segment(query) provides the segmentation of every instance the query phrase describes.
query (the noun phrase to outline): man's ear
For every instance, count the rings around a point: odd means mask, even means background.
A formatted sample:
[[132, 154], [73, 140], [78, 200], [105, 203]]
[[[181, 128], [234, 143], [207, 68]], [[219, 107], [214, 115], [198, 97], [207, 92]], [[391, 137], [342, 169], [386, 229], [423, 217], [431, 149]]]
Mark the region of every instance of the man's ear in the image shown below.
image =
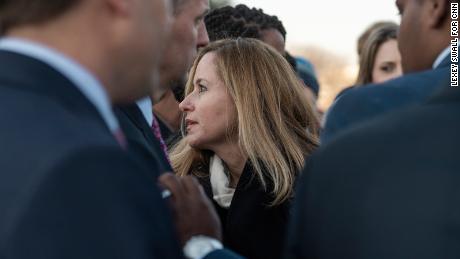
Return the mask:
[[441, 28], [444, 24], [445, 22], [449, 21], [450, 13], [450, 0], [425, 0], [425, 8], [427, 8], [427, 17], [425, 17], [430, 28], [436, 29]]
[[112, 13], [117, 15], [126, 16], [130, 14], [135, 0], [104, 0], [109, 9]]

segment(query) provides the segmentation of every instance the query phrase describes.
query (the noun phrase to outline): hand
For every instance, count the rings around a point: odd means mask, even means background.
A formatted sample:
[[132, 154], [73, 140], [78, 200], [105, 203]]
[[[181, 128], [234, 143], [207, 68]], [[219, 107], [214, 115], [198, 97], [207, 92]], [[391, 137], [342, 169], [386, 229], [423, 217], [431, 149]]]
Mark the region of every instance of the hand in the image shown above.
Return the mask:
[[202, 187], [193, 176], [186, 176], [181, 178], [171, 173], [167, 173], [159, 176], [159, 184], [171, 191], [170, 203], [174, 213], [175, 224], [176, 226], [181, 244], [184, 245], [193, 236], [202, 235], [221, 240], [222, 235], [221, 230], [221, 224], [218, 216], [211, 202], [206, 195]]

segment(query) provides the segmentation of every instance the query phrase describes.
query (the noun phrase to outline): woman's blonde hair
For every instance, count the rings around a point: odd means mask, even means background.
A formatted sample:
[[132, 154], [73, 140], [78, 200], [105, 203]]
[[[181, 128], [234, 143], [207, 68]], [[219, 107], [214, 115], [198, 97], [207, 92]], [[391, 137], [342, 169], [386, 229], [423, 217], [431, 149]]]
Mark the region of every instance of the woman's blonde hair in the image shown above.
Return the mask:
[[[185, 96], [193, 91], [193, 82], [198, 64], [205, 54], [212, 52], [216, 55], [215, 64], [218, 75], [226, 87], [235, 104], [237, 112], [237, 119], [235, 130], [228, 130], [238, 136], [238, 143], [241, 149], [247, 156], [264, 188], [269, 188], [274, 197], [272, 205], [277, 205], [290, 198], [292, 194], [295, 176], [303, 168], [306, 156], [310, 155], [319, 144], [318, 135], [319, 125], [316, 113], [303, 92], [303, 86], [286, 60], [272, 48], [258, 40], [239, 38], [232, 40], [228, 39], [214, 42], [201, 50], [191, 69], [185, 91]], [[170, 156], [173, 168], [180, 175], [194, 174], [199, 175], [208, 174], [209, 160], [212, 155], [210, 151], [192, 148], [184, 138], [173, 147]]]
[[389, 40], [393, 39], [397, 40], [397, 34], [399, 27], [396, 23], [390, 22], [386, 22], [384, 23], [379, 23], [373, 30], [369, 32], [368, 36], [365, 41], [361, 43], [362, 47], [359, 60], [359, 68], [358, 77], [355, 85], [362, 85], [372, 83], [373, 79], [372, 74], [377, 53], [381, 45]]

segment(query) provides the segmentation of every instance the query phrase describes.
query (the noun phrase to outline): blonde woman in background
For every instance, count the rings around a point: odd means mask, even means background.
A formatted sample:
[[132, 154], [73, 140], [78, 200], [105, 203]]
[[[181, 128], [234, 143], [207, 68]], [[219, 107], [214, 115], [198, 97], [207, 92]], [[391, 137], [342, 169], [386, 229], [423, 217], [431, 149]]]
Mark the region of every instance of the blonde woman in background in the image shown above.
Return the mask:
[[303, 93], [303, 87], [285, 59], [272, 48], [256, 39], [239, 39], [217, 41], [202, 49], [192, 68], [186, 88], [185, 97], [179, 108], [185, 113], [182, 125], [184, 138], [174, 146], [171, 152], [171, 159], [174, 170], [180, 175], [194, 175], [198, 178], [208, 196], [212, 199], [222, 222], [225, 246], [249, 258], [256, 259], [277, 258], [281, 257], [295, 180], [306, 159], [318, 145], [318, 130], [319, 126], [316, 114]]
[[398, 77], [402, 75], [401, 58], [397, 43], [397, 35], [399, 27], [397, 24], [391, 22], [382, 23], [372, 30], [366, 40], [362, 44], [359, 62], [359, 71], [356, 86], [372, 83], [381, 83], [394, 78]]

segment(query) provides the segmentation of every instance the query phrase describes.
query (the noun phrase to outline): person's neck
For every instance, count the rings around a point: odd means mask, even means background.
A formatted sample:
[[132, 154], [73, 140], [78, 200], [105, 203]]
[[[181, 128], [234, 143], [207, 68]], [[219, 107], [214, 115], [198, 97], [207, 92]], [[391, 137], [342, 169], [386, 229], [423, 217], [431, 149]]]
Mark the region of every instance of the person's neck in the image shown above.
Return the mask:
[[226, 144], [214, 149], [214, 153], [224, 162], [228, 169], [230, 173], [230, 186], [236, 187], [240, 177], [242, 174], [247, 161], [247, 155], [244, 154], [241, 149], [237, 143], [226, 143]]
[[179, 104], [174, 95], [172, 90], [168, 90], [159, 102], [153, 105], [153, 110], [158, 119], [160, 119], [168, 128], [174, 132], [179, 130], [181, 121], [181, 117], [182, 113], [179, 108]]
[[438, 31], [432, 32], [432, 36], [430, 39], [430, 43], [429, 43], [431, 55], [430, 56], [430, 64], [427, 64], [427, 70], [429, 67], [429, 69], [433, 68], [435, 63], [443, 52], [447, 49], [446, 48], [450, 47], [451, 42], [450, 41], [451, 39], [449, 35], [450, 35], [450, 23], [446, 24], [443, 28], [444, 29], [439, 29]]

